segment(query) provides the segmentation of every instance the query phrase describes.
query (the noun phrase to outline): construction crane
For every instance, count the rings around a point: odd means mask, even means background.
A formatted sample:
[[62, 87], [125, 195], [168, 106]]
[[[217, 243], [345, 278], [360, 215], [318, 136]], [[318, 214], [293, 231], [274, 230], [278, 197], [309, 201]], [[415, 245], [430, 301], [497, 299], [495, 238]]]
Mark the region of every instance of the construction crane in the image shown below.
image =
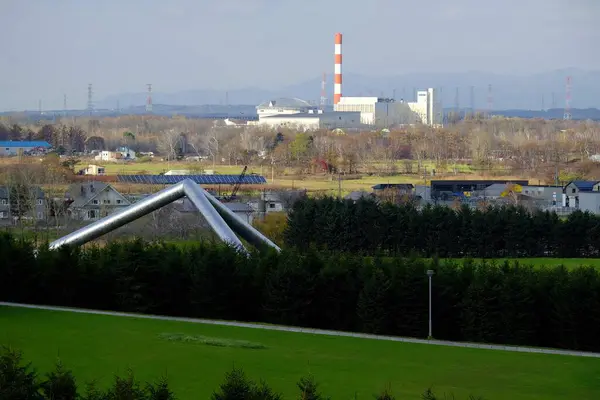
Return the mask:
[[246, 174], [247, 168], [249, 167], [245, 166], [242, 172], [239, 176], [237, 181], [234, 185], [232, 192], [229, 196], [224, 196], [223, 199], [225, 201], [230, 201], [234, 200]]

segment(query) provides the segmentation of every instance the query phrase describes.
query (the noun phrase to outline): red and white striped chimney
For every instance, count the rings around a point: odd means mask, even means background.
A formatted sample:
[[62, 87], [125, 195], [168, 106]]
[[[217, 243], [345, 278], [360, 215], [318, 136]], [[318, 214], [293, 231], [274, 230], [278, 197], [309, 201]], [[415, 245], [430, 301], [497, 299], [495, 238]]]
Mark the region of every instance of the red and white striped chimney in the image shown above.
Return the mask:
[[342, 33], [335, 33], [335, 51], [334, 84], [334, 96], [333, 101], [334, 105], [339, 103], [340, 99], [342, 96]]

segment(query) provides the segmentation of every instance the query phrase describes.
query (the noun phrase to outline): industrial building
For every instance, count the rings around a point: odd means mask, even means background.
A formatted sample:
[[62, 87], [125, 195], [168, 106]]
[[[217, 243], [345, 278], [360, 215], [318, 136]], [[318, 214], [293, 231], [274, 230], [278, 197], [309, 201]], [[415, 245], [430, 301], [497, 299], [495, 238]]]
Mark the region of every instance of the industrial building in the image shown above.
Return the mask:
[[258, 121], [250, 124], [266, 126], [270, 128], [287, 127], [292, 127], [303, 130], [328, 129], [388, 128], [393, 126], [423, 124], [434, 127], [441, 126], [441, 107], [433, 88], [417, 92], [417, 98], [415, 102], [396, 101], [395, 99], [375, 97], [344, 97], [342, 93], [342, 35], [338, 33], [335, 37], [334, 64], [334, 81], [333, 112], [326, 112], [311, 105], [306, 101], [295, 98], [282, 98], [265, 102], [257, 106]]
[[355, 129], [361, 126], [361, 112], [324, 112], [321, 110], [310, 110], [305, 113], [272, 115], [260, 118], [259, 125], [275, 128], [281, 127], [292, 128], [305, 131], [311, 130], [326, 129], [330, 130], [337, 129]]
[[267, 101], [260, 104], [256, 107], [259, 119], [270, 116], [277, 115], [286, 115], [303, 113], [307, 113], [311, 110], [316, 110], [316, 107], [312, 106], [306, 101], [296, 98], [278, 98], [278, 99]]
[[492, 185], [497, 184], [505, 185], [510, 183], [522, 186], [523, 187], [528, 186], [529, 181], [525, 180], [517, 180], [513, 181], [503, 180], [432, 180], [430, 185], [431, 195], [432, 198], [445, 200], [457, 196], [471, 196], [473, 193], [485, 196], [484, 190]]
[[0, 141], [0, 156], [13, 156], [31, 154], [42, 154], [49, 150], [51, 146], [48, 142], [44, 141]]
[[420, 123], [431, 126], [439, 126], [441, 123], [438, 110], [436, 106], [437, 102], [434, 96], [434, 89], [430, 89], [417, 92], [417, 102], [394, 101], [396, 99], [372, 97], [341, 97], [339, 102], [334, 105], [334, 110], [338, 112], [361, 112], [361, 123], [365, 125], [373, 126], [377, 128], [386, 128], [397, 125], [412, 125]]

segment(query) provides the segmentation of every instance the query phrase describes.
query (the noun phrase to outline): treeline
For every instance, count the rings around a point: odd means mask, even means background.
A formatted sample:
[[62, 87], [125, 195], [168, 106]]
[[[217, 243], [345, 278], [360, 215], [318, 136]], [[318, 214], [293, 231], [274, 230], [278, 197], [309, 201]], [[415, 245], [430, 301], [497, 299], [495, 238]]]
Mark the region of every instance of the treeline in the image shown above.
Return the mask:
[[484, 262], [443, 262], [394, 257], [367, 257], [346, 253], [286, 250], [281, 253], [256, 253], [247, 257], [228, 247], [208, 243], [191, 246], [178, 246], [164, 243], [124, 242], [110, 243], [101, 248], [62, 248], [53, 252], [43, 248], [36, 251], [32, 244], [3, 234], [0, 239], [0, 300], [4, 301], [202, 318], [262, 322], [316, 328], [424, 338], [428, 336], [428, 269], [435, 270], [432, 287], [433, 335], [436, 339], [600, 351], [600, 274], [596, 269], [583, 267], [571, 270], [561, 267], [544, 268], [505, 263], [497, 265]]
[[367, 254], [407, 255], [412, 254], [428, 257], [432, 256], [462, 258], [547, 257], [571, 258], [588, 257], [600, 257], [600, 216], [586, 212], [576, 211], [561, 219], [555, 213], [540, 211], [531, 212], [522, 207], [509, 206], [501, 207], [490, 207], [484, 210], [475, 210], [465, 205], [457, 210], [443, 206], [429, 206], [419, 209], [409, 204], [401, 205], [386, 203], [379, 204], [369, 199], [362, 199], [356, 202], [331, 198], [307, 198], [295, 203], [289, 215], [285, 238], [288, 245], [303, 249], [313, 246], [322, 249]]
[[[176, 400], [177, 396], [171, 389], [165, 376], [156, 381], [143, 384], [137, 380], [131, 370], [124, 376], [116, 376], [111, 386], [106, 389], [99, 388], [96, 382], [89, 382], [83, 391], [78, 385], [72, 371], [65, 367], [59, 359], [56, 363], [54, 370], [40, 377], [31, 364], [24, 362], [22, 352], [3, 345], [0, 349], [0, 399], [5, 400]], [[249, 379], [241, 368], [234, 368], [226, 373], [224, 381], [211, 395], [211, 400], [283, 400], [283, 396], [272, 389], [265, 381], [255, 382]], [[299, 398], [305, 400], [325, 400], [331, 398], [323, 396], [313, 375], [302, 376], [297, 383]], [[380, 394], [373, 396], [377, 400], [395, 400], [390, 388], [385, 388]], [[439, 398], [429, 389], [420, 398], [424, 400], [435, 400]], [[469, 400], [477, 400], [472, 395]]]
[[[84, 151], [86, 146], [87, 134], [83, 129], [77, 126], [55, 125], [48, 124], [41, 126], [38, 130], [33, 130], [29, 128], [15, 124], [7, 126], [0, 122], [0, 140], [21, 141], [45, 141], [49, 143], [56, 149], [59, 154]], [[95, 139], [103, 140], [102, 138]]]

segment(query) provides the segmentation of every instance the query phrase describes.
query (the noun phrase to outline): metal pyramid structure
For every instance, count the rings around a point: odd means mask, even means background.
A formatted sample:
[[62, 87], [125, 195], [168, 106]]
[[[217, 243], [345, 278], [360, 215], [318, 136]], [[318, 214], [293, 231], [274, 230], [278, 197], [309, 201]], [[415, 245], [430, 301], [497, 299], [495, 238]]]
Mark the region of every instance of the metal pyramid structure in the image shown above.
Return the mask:
[[110, 215], [50, 243], [49, 248], [55, 249], [65, 245], [82, 245], [173, 202], [185, 196], [191, 201], [205, 218], [213, 230], [221, 240], [247, 253], [247, 251], [236, 233], [248, 242], [259, 249], [270, 248], [280, 251], [279, 247], [265, 236], [225, 206], [217, 199], [190, 179], [186, 179], [174, 185], [160, 191], [120, 211]]

